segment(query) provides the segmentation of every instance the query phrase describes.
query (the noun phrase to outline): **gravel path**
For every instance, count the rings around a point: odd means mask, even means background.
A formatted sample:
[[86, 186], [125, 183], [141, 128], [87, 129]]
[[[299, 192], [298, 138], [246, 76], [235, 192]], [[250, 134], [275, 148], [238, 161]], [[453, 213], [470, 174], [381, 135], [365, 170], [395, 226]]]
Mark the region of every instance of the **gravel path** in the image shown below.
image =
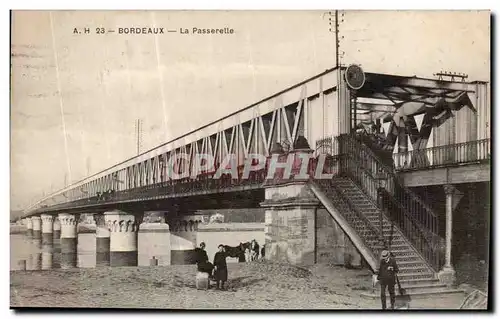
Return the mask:
[[[306, 269], [286, 265], [263, 262], [245, 264], [228, 264], [229, 272], [229, 280], [226, 292], [213, 289], [203, 291], [195, 289], [195, 278], [196, 270], [195, 265], [158, 267], [134, 267], [36, 271], [11, 271], [11, 307], [88, 307], [113, 308], [217, 309], [379, 309], [379, 301], [361, 298], [359, 293], [371, 289], [371, 274], [367, 271], [323, 266], [319, 265]], [[460, 304], [461, 300], [448, 304], [434, 300], [435, 306], [444, 305], [453, 308]]]

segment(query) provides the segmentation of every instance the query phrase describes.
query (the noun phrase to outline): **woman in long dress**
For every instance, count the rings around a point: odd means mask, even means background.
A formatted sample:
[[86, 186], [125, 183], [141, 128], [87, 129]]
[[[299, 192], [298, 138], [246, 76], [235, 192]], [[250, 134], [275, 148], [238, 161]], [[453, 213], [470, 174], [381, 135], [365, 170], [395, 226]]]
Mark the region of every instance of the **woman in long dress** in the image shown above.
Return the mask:
[[227, 282], [228, 276], [226, 258], [227, 256], [224, 250], [224, 246], [222, 244], [218, 246], [219, 251], [215, 254], [213, 263], [214, 265], [214, 275], [216, 282], [216, 289], [219, 289], [224, 290], [224, 287], [226, 280]]

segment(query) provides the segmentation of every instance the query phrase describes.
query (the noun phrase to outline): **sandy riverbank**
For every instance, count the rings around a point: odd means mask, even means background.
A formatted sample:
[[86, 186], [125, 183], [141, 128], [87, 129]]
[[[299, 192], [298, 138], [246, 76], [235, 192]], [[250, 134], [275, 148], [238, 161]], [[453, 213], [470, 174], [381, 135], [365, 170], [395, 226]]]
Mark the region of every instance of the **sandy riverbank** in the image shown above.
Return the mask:
[[[208, 290], [202, 291], [195, 289], [195, 266], [134, 267], [61, 270], [43, 271], [11, 271], [11, 307], [79, 307], [124, 308], [204, 309], [214, 308], [225, 309], [379, 309], [379, 301], [362, 299], [359, 293], [371, 289], [370, 273], [366, 271], [344, 269], [340, 267], [314, 266], [309, 271], [287, 265], [282, 265], [258, 262], [247, 264], [229, 264], [229, 282], [227, 291]], [[432, 300], [421, 300], [412, 308], [457, 308], [462, 300], [432, 298]]]

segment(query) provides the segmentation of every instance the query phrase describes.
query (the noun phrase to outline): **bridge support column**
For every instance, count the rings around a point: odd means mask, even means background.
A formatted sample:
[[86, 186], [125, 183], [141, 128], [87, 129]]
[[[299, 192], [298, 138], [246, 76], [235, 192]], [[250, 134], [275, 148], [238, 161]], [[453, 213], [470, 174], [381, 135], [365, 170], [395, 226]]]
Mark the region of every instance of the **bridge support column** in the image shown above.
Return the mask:
[[26, 268], [28, 269], [33, 270], [41, 270], [42, 268], [42, 253], [38, 250], [36, 250], [29, 256], [28, 263], [31, 266]]
[[31, 239], [33, 236], [33, 226], [31, 217], [29, 217], [25, 219], [26, 231], [26, 235], [28, 239]]
[[61, 234], [60, 243], [61, 251], [60, 260], [61, 268], [65, 269], [69, 268], [73, 268], [77, 266], [77, 218], [74, 214], [62, 213], [58, 215], [61, 226]]
[[42, 245], [52, 245], [53, 243], [53, 215], [43, 214], [41, 216], [42, 223], [41, 227], [42, 239]]
[[134, 215], [119, 211], [107, 212], [103, 214], [110, 233], [110, 266], [138, 266], [137, 236], [138, 224], [136, 223]]
[[55, 240], [59, 240], [61, 236], [61, 225], [58, 217], [55, 217], [53, 223], [53, 239]]
[[41, 239], [41, 220], [40, 216], [35, 216], [31, 217], [33, 228], [33, 234], [32, 241], [34, 245], [37, 249], [40, 249], [42, 240]]
[[32, 220], [33, 232], [33, 239], [40, 239], [41, 241], [41, 220], [40, 216], [34, 216], [30, 219]]
[[106, 266], [110, 266], [110, 232], [106, 223], [105, 219], [104, 214], [96, 214], [93, 216], [96, 224], [96, 267]]
[[269, 187], [265, 189], [265, 201], [260, 204], [266, 209], [266, 251], [265, 258], [269, 260], [288, 262], [297, 265], [313, 265], [316, 261], [316, 235], [315, 228], [316, 212], [319, 202], [314, 195], [305, 182], [296, 182], [283, 185], [277, 185]]
[[461, 198], [462, 198], [463, 194], [457, 190], [454, 186], [449, 184], [444, 186], [444, 190], [446, 195], [446, 219], [445, 252], [445, 263], [442, 269], [438, 274], [438, 277], [441, 282], [450, 286], [454, 284], [456, 278], [455, 275], [455, 271], [451, 261], [452, 241], [452, 237], [453, 211], [456, 207]]
[[157, 260], [157, 265], [162, 266], [171, 264], [171, 237], [169, 225], [164, 222], [164, 218], [152, 219], [148, 219], [145, 217], [142, 224], [141, 222], [138, 237], [138, 266], [150, 266], [153, 258]]
[[54, 218], [53, 225], [53, 268], [60, 268], [60, 263], [61, 249], [60, 245], [61, 229], [61, 224], [59, 220], [59, 217], [55, 216]]
[[43, 214], [41, 215], [42, 225], [42, 262], [41, 269], [52, 269], [53, 258], [53, 215]]

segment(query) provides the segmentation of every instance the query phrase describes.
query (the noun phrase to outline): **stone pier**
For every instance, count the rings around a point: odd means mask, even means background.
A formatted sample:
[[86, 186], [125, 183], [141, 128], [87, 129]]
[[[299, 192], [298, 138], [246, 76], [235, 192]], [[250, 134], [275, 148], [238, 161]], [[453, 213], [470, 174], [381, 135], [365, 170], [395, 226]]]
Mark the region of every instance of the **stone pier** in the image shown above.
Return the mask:
[[53, 215], [43, 214], [41, 215], [42, 225], [41, 229], [42, 239], [42, 245], [48, 245], [52, 246], [53, 242]]
[[110, 232], [106, 223], [104, 214], [94, 214], [94, 218], [96, 225], [96, 267], [106, 266], [110, 266]]
[[167, 223], [169, 227], [170, 235], [170, 244], [171, 248], [170, 259], [171, 264], [193, 264], [196, 256], [194, 250], [197, 244], [197, 227], [196, 216], [187, 214], [182, 216], [180, 212], [170, 213], [167, 219]]
[[42, 268], [42, 255], [41, 251], [34, 251], [29, 257], [28, 264], [31, 265], [30, 270], [41, 270]]
[[158, 260], [158, 266], [171, 265], [171, 242], [169, 225], [163, 222], [147, 223], [143, 222], [140, 226], [138, 237], [139, 256], [138, 263], [139, 266], [149, 266], [153, 257]]
[[53, 265], [53, 215], [43, 214], [41, 215], [42, 225], [42, 255], [41, 268], [45, 270], [52, 269]]
[[33, 226], [31, 217], [27, 217], [25, 220], [26, 230], [26, 235], [30, 240], [33, 236]]
[[310, 157], [313, 152], [304, 138], [300, 135], [294, 146], [294, 150], [289, 153], [284, 153], [282, 147], [278, 144], [274, 145], [269, 158], [269, 169], [265, 187], [265, 201], [261, 203], [261, 207], [265, 208], [266, 259], [270, 260], [287, 262], [296, 265], [312, 265], [316, 263], [316, 212], [320, 203], [308, 185], [308, 168], [311, 164]]
[[55, 217], [53, 223], [53, 239], [55, 240], [59, 240], [61, 236], [61, 225], [58, 217]]
[[74, 214], [62, 213], [58, 215], [61, 226], [60, 249], [61, 249], [60, 262], [61, 268], [73, 268], [77, 266], [77, 218]]
[[316, 212], [319, 202], [309, 188], [306, 183], [297, 182], [291, 184], [277, 185], [266, 188], [265, 193], [266, 200], [260, 205], [266, 209], [266, 259], [270, 260], [287, 262], [296, 265], [311, 265], [315, 263], [316, 235], [315, 224], [316, 216]]
[[53, 268], [60, 268], [61, 266], [60, 262], [61, 254], [60, 238], [61, 236], [61, 225], [58, 217], [56, 216], [54, 217], [53, 226]]
[[104, 212], [104, 218], [110, 232], [110, 266], [138, 266], [138, 249], [137, 242], [138, 224], [134, 215], [122, 211]]
[[35, 216], [31, 217], [33, 228], [33, 235], [31, 240], [33, 245], [36, 249], [41, 249], [42, 240], [41, 237], [41, 220], [40, 216]]

